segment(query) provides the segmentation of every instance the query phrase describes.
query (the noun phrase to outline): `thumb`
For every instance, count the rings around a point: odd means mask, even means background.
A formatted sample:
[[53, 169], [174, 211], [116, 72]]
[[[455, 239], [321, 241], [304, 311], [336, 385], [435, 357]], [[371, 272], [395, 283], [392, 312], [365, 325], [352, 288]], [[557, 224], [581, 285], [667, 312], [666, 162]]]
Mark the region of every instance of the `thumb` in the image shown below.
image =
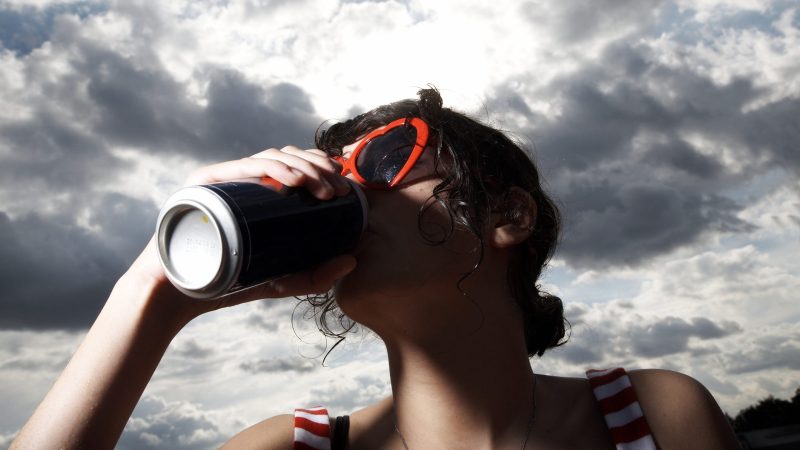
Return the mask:
[[310, 287], [316, 292], [325, 292], [341, 278], [345, 276], [354, 270], [357, 264], [356, 258], [351, 255], [342, 255], [324, 263], [311, 272], [310, 277]]

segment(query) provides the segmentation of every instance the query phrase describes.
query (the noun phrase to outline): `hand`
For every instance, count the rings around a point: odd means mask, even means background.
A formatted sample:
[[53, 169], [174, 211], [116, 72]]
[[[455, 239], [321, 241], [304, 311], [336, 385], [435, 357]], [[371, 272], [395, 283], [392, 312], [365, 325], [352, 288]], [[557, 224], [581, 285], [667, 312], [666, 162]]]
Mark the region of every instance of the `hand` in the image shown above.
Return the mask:
[[[311, 270], [294, 274], [241, 291], [210, 300], [198, 300], [184, 295], [170, 284], [159, 262], [154, 236], [123, 278], [135, 280], [131, 287], [149, 282], [157, 284], [156, 294], [168, 297], [167, 301], [180, 310], [176, 312], [187, 321], [206, 312], [258, 299], [284, 297], [325, 292], [340, 278], [354, 269], [356, 262], [353, 256], [343, 255], [326, 262]], [[329, 199], [335, 195], [346, 195], [352, 187], [340, 174], [341, 166], [319, 149], [301, 150], [295, 147], [288, 146], [281, 149], [269, 149], [247, 158], [205, 166], [193, 172], [186, 180], [185, 186], [207, 184], [243, 179], [267, 177], [272, 178], [287, 186], [294, 187], [305, 187], [313, 195], [322, 200]]]

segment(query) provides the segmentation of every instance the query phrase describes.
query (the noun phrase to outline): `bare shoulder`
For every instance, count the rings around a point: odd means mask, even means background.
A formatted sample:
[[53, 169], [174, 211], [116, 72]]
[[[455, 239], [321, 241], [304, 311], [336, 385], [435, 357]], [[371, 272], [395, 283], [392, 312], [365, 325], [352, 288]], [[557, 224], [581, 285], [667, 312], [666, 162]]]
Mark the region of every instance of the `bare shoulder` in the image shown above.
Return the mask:
[[222, 446], [221, 449], [234, 450], [247, 450], [251, 449], [268, 450], [290, 450], [293, 446], [293, 439], [294, 417], [289, 414], [284, 414], [269, 418], [249, 427], [237, 434]]
[[740, 447], [731, 428], [713, 396], [701, 383], [689, 376], [674, 371], [657, 369], [631, 370], [629, 375], [647, 421], [660, 448], [665, 449], [677, 448], [736, 449]]

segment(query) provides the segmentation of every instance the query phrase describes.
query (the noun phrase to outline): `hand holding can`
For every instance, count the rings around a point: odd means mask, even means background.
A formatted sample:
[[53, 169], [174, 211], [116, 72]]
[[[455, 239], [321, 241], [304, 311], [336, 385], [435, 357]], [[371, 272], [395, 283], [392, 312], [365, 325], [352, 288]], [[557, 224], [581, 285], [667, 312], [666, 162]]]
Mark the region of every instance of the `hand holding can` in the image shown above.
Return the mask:
[[[207, 185], [246, 179], [257, 181], [265, 177], [276, 181], [285, 186], [302, 190], [308, 198], [320, 200], [334, 200], [338, 197], [350, 195], [353, 184], [340, 174], [341, 166], [319, 149], [301, 150], [295, 147], [285, 147], [281, 149], [268, 149], [250, 157], [218, 163], [197, 169], [186, 179], [185, 186]], [[198, 301], [172, 286], [158, 256], [157, 237], [154, 236], [147, 248], [127, 272], [127, 278], [142, 278], [153, 279], [159, 284], [165, 283], [174, 293], [169, 301], [188, 315], [187, 320], [209, 311], [258, 299], [286, 297], [323, 292], [331, 287], [335, 281], [350, 272], [355, 267], [356, 259], [347, 254], [333, 258], [307, 270], [303, 270], [255, 287], [217, 298], [213, 301]]]

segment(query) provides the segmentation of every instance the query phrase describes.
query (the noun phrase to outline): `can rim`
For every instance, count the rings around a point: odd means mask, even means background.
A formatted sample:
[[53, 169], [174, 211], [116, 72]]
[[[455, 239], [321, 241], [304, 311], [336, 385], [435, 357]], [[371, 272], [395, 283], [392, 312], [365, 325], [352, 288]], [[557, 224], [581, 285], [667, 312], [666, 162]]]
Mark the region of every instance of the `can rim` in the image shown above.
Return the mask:
[[[225, 293], [238, 278], [242, 263], [242, 239], [233, 214], [226, 202], [211, 190], [201, 186], [191, 186], [179, 190], [169, 198], [162, 209], [157, 222], [156, 232], [158, 256], [167, 277], [181, 292], [194, 298], [205, 299], [217, 297]], [[222, 258], [215, 274], [209, 281], [194, 283], [188, 281], [175, 270], [167, 253], [168, 247], [168, 233], [175, 219], [190, 210], [197, 210], [208, 216], [220, 241]]]

